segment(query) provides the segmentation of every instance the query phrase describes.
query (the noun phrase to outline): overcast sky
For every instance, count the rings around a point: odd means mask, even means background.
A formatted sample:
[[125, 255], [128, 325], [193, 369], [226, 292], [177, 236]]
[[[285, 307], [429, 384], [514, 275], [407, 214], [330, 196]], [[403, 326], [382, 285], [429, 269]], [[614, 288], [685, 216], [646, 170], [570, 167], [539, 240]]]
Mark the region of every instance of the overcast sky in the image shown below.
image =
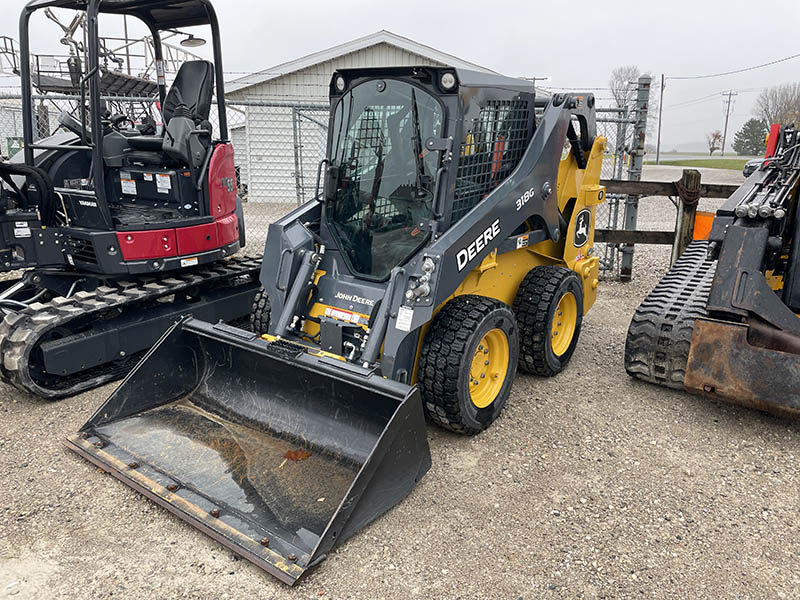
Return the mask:
[[[664, 96], [662, 149], [703, 150], [705, 132], [722, 128], [724, 120], [722, 91], [739, 90], [729, 127], [729, 138], [751, 116], [758, 91], [768, 86], [800, 80], [800, 58], [741, 74], [696, 80], [668, 80], [672, 77], [712, 74], [756, 65], [800, 53], [797, 25], [800, 21], [800, 0], [704, 0], [572, 2], [534, 1], [525, 2], [404, 0], [400, 2], [322, 1], [268, 2], [219, 0], [215, 3], [221, 22], [226, 72], [231, 80], [244, 72], [260, 70], [379, 30], [383, 28], [510, 76], [552, 77], [546, 85], [555, 88], [569, 87], [606, 88], [613, 67], [634, 63], [658, 79], [663, 72], [668, 78]], [[64, 52], [64, 47], [58, 45], [55, 25], [42, 20], [32, 36], [34, 52]], [[18, 39], [17, 18], [24, 0], [3, 0], [5, 17], [0, 23], [0, 34]], [[595, 90], [598, 98], [609, 98], [608, 90]]]

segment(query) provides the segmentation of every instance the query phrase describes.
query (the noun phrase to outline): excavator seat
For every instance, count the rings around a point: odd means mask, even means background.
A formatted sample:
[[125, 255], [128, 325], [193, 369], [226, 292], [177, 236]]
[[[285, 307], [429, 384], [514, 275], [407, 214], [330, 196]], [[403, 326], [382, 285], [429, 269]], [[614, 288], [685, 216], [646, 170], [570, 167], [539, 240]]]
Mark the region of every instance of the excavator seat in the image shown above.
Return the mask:
[[[201, 60], [184, 62], [180, 68], [162, 107], [162, 113], [165, 131], [179, 106], [185, 105], [196, 124], [210, 130], [209, 118], [214, 80], [214, 71], [212, 62]], [[164, 133], [160, 135], [144, 135], [128, 137], [127, 142], [131, 149], [126, 155], [127, 162], [154, 165], [164, 164], [170, 162], [168, 157], [162, 152]]]

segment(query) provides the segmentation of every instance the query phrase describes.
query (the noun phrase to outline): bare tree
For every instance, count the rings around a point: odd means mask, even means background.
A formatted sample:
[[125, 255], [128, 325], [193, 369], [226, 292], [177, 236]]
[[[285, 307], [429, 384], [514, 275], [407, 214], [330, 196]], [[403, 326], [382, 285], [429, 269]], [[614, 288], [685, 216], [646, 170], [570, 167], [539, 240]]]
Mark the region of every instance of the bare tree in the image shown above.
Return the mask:
[[716, 130], [706, 134], [706, 138], [709, 151], [709, 154], [712, 155], [716, 151], [721, 149], [722, 137], [722, 133], [720, 130]]
[[641, 74], [640, 69], [635, 65], [626, 65], [615, 68], [612, 72], [609, 81], [609, 85], [613, 99], [617, 108], [632, 107], [635, 105], [637, 86], [636, 82]]
[[755, 115], [768, 124], [778, 123], [784, 125], [796, 123], [800, 124], [800, 82], [774, 86], [763, 90], [756, 101]]
[[659, 81], [649, 72], [642, 72], [637, 65], [626, 65], [615, 68], [612, 72], [609, 81], [609, 86], [614, 103], [617, 108], [627, 108], [631, 110], [635, 109], [638, 87], [638, 79], [645, 74], [651, 76], [650, 96], [648, 106], [648, 133], [652, 133], [651, 130], [657, 122], [658, 115]]

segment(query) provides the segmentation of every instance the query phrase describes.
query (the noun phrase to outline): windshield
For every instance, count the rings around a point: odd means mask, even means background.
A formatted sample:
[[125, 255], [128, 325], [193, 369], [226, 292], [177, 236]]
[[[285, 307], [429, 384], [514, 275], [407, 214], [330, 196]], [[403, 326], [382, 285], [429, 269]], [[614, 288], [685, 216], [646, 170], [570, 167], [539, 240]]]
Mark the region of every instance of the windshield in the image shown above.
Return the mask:
[[338, 181], [334, 199], [327, 206], [328, 221], [345, 258], [354, 273], [373, 279], [386, 279], [393, 267], [405, 261], [427, 240], [429, 234], [419, 228], [420, 223], [432, 217], [433, 185], [439, 162], [439, 154], [423, 150], [426, 138], [442, 136], [443, 112], [440, 104], [432, 95], [406, 82], [394, 80], [372, 80], [355, 87], [344, 95], [337, 106], [334, 117], [331, 161], [338, 171]]

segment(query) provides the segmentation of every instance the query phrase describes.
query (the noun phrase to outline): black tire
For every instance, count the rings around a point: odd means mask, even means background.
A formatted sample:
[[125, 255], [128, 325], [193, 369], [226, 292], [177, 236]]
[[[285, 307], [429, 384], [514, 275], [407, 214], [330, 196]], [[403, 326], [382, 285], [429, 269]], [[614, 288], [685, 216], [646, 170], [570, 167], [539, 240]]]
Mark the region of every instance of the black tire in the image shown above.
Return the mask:
[[[418, 377], [425, 411], [431, 421], [443, 428], [466, 435], [473, 435], [487, 428], [500, 414], [510, 393], [514, 377], [519, 349], [518, 332], [513, 313], [507, 305], [497, 300], [475, 295], [457, 296], [447, 303], [433, 320], [424, 340], [419, 361]], [[488, 398], [494, 398], [482, 408], [473, 403], [470, 388], [473, 379], [471, 370], [479, 363], [477, 357], [478, 347], [487, 335], [502, 347], [504, 339], [507, 343], [507, 364], [501, 385], [495, 396], [493, 390], [498, 386], [490, 382], [500, 377], [499, 370], [493, 378], [491, 373], [479, 386], [490, 383]]]
[[[575, 272], [567, 268], [558, 266], [538, 266], [528, 272], [519, 288], [514, 301], [513, 308], [520, 331], [519, 367], [523, 372], [540, 376], [550, 377], [556, 375], [564, 369], [574, 353], [581, 330], [583, 310], [583, 290], [580, 278]], [[577, 308], [572, 336], [569, 346], [560, 353], [555, 353], [553, 345], [553, 321], [562, 298], [570, 293], [574, 296]]]
[[251, 331], [260, 335], [267, 334], [270, 321], [271, 309], [268, 296], [264, 288], [259, 288], [254, 298], [250, 318]]

